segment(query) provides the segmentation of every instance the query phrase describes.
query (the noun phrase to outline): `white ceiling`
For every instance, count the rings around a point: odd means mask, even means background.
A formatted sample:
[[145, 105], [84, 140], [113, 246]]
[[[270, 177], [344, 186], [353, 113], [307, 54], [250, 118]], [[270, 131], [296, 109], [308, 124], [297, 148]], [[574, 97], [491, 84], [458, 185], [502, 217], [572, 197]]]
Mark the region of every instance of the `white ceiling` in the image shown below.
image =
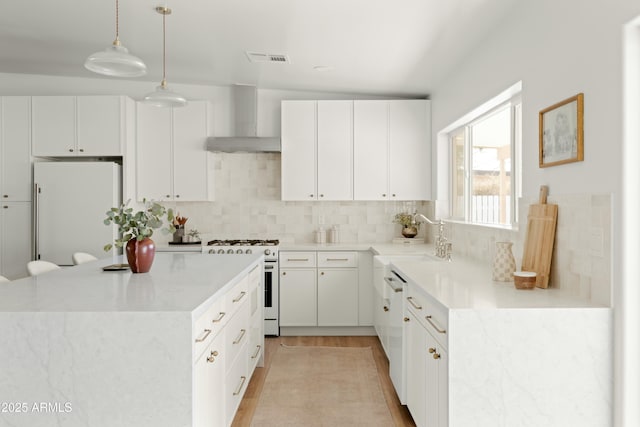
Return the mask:
[[[237, 83], [254, 84], [260, 88], [302, 90], [404, 96], [424, 96], [429, 94], [437, 82], [481, 41], [515, 4], [517, 0], [192, 0], [184, 1], [120, 0], [120, 38], [123, 45], [147, 64], [149, 71], [141, 80], [160, 82], [162, 71], [162, 18], [153, 8], [164, 4], [174, 10], [167, 18], [167, 78], [170, 83], [225, 85]], [[115, 37], [115, 0], [19, 0], [4, 2], [0, 20], [0, 72], [97, 77], [82, 66], [87, 56], [108, 46]], [[291, 64], [249, 63], [244, 51], [289, 55]], [[332, 67], [329, 71], [315, 72], [314, 66]]]

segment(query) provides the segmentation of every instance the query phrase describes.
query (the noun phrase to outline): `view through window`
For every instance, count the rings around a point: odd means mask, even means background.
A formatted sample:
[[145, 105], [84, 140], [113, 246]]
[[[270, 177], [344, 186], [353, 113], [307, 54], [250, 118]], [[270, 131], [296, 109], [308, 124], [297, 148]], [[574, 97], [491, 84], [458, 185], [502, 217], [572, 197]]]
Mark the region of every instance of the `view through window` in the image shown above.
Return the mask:
[[519, 175], [518, 154], [521, 137], [521, 101], [513, 97], [510, 101], [497, 107], [483, 115], [449, 133], [451, 147], [452, 169], [451, 183], [452, 193], [452, 218], [473, 223], [509, 225], [517, 223], [517, 197], [519, 193]]

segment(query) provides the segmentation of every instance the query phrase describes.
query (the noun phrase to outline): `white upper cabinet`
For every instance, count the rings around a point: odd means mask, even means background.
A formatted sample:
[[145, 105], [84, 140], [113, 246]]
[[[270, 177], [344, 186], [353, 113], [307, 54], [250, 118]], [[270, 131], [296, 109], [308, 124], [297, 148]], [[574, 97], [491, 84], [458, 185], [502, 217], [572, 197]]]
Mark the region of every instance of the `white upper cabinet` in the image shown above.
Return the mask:
[[161, 108], [140, 103], [137, 104], [137, 111], [136, 192], [138, 201], [146, 200], [205, 201], [213, 200], [213, 182], [208, 170], [210, 155], [206, 150], [206, 141], [209, 125], [209, 107], [206, 101], [190, 101], [185, 107], [175, 108]]
[[316, 101], [282, 101], [281, 115], [282, 119], [281, 136], [281, 184], [283, 200], [317, 200], [316, 185]]
[[31, 110], [30, 97], [18, 96], [1, 97], [0, 114], [0, 193], [1, 201], [30, 201], [32, 192], [31, 153], [31, 145], [30, 141], [31, 129], [30, 117]]
[[353, 101], [282, 101], [282, 200], [352, 200], [352, 125], [352, 109]]
[[123, 154], [123, 149], [125, 130], [125, 98], [120, 96], [35, 96], [32, 99], [32, 147], [33, 155], [41, 157], [96, 156], [119, 156]]
[[386, 200], [391, 198], [389, 191], [389, 110], [388, 101], [381, 101], [377, 100], [365, 101], [356, 100], [354, 106], [354, 200]]
[[95, 155], [108, 156], [115, 156], [122, 155], [123, 128], [121, 119], [122, 111], [121, 105], [122, 99], [118, 96], [84, 96], [76, 98], [77, 118], [77, 154], [89, 156]]
[[317, 101], [317, 184], [318, 200], [353, 200], [353, 101]]
[[431, 175], [430, 112], [430, 102], [426, 100], [391, 100], [389, 104], [389, 151], [390, 155], [389, 164], [389, 188], [393, 199], [400, 200], [430, 200], [431, 188]]
[[426, 100], [405, 100], [375, 101], [363, 100], [354, 102], [354, 200], [426, 200], [430, 198], [431, 145], [430, 140], [430, 103]]
[[282, 101], [282, 200], [429, 200], [431, 191], [430, 100], [352, 100], [324, 101]]

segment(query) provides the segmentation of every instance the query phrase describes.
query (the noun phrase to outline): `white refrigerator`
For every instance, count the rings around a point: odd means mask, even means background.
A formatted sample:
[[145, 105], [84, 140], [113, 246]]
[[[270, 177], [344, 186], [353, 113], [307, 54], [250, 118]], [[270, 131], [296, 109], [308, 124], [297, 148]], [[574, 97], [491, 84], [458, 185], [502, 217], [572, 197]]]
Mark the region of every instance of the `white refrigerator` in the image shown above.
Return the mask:
[[61, 162], [34, 162], [34, 196], [33, 200], [34, 218], [34, 259], [46, 260], [62, 266], [73, 265], [72, 256], [73, 252], [87, 252], [99, 258], [113, 256], [104, 252], [103, 247], [108, 243], [112, 243], [117, 236], [117, 227], [112, 225], [107, 226], [103, 222], [109, 209], [120, 205], [122, 196], [121, 167], [113, 162], [83, 161], [73, 162], [69, 161]]

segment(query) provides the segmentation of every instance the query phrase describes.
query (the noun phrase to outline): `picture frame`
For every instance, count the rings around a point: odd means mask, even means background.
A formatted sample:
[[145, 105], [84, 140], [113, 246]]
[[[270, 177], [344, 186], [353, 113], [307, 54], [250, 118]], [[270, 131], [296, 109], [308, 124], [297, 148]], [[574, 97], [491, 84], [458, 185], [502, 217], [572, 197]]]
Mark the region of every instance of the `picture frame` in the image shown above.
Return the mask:
[[584, 134], [583, 127], [584, 105], [584, 93], [579, 93], [540, 111], [539, 116], [539, 167], [541, 168], [575, 162], [584, 161]]

